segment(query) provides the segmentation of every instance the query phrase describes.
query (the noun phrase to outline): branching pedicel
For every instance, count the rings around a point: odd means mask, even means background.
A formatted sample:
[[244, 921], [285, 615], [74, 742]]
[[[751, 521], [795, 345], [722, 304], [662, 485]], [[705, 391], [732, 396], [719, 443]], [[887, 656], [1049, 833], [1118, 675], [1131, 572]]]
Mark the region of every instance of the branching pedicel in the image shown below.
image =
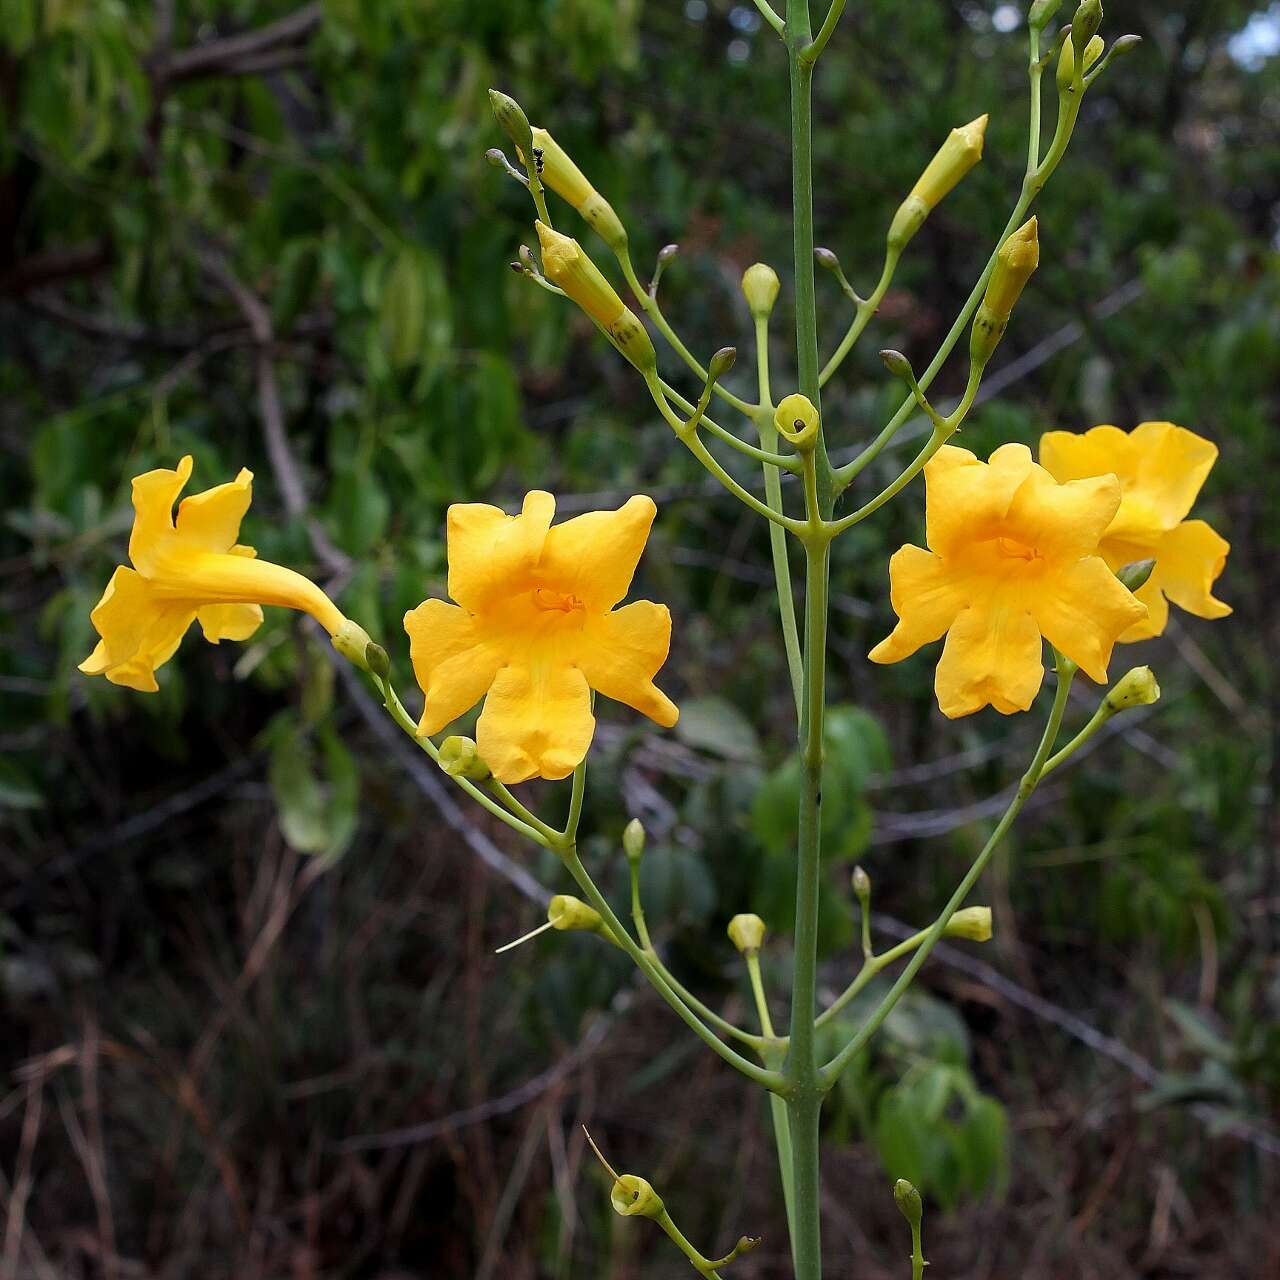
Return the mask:
[[[982, 155], [987, 115], [953, 130], [891, 221], [878, 283], [862, 298], [831, 251], [813, 246], [809, 99], [814, 66], [837, 27], [845, 3], [834, 0], [815, 37], [806, 0], [788, 0], [785, 17], [755, 0], [786, 48], [791, 77], [797, 388], [774, 404], [766, 335], [781, 282], [768, 265], [750, 266], [741, 283], [757, 339], [754, 401], [723, 385], [737, 354], [725, 347], [703, 364], [678, 336], [658, 303], [658, 282], [676, 248], [664, 248], [647, 288], [634, 271], [625, 224], [544, 127], [532, 128], [517, 102], [494, 91], [494, 109], [522, 169], [495, 148], [489, 158], [530, 192], [539, 253], [523, 248], [514, 269], [578, 306], [634, 368], [676, 438], [725, 489], [769, 524], [782, 631], [797, 712], [803, 779], [797, 825], [797, 896], [790, 1026], [783, 1035], [772, 1024], [758, 957], [767, 931], [758, 916], [736, 915], [728, 927], [755, 996], [759, 1030], [737, 1027], [696, 997], [667, 968], [651, 943], [638, 884], [645, 832], [634, 820], [622, 840], [631, 873], [631, 929], [616, 915], [578, 854], [594, 692], [627, 704], [669, 728], [679, 712], [653, 682], [667, 655], [672, 626], [666, 607], [645, 600], [622, 606], [656, 511], [647, 496], [553, 526], [554, 497], [535, 490], [515, 517], [485, 505], [455, 505], [448, 513], [449, 593], [455, 603], [427, 599], [404, 618], [425, 707], [415, 723], [392, 685], [388, 657], [311, 582], [236, 543], [250, 496], [250, 474], [172, 506], [190, 474], [191, 460], [135, 479], [131, 567], [119, 567], [91, 618], [102, 639], [81, 669], [146, 692], [196, 618], [210, 641], [247, 639], [260, 623], [263, 603], [301, 609], [323, 624], [341, 653], [371, 675], [396, 723], [474, 800], [525, 838], [556, 853], [584, 898], [557, 895], [543, 929], [586, 931], [623, 950], [683, 1022], [734, 1070], [769, 1092], [796, 1280], [820, 1277], [819, 1116], [824, 1096], [881, 1025], [942, 936], [991, 937], [990, 909], [962, 906], [1034, 788], [1114, 715], [1159, 698], [1155, 676], [1140, 666], [1119, 680], [1076, 736], [1059, 747], [1070, 686], [1078, 671], [1105, 684], [1113, 646], [1161, 633], [1171, 601], [1205, 618], [1230, 612], [1211, 592], [1229, 547], [1206, 523], [1186, 518], [1217, 454], [1212, 444], [1169, 422], [1046, 434], [1037, 464], [1023, 445], [1003, 445], [985, 462], [947, 443], [966, 417], [1039, 257], [1039, 226], [1029, 209], [1063, 160], [1087, 89], [1136, 38], [1104, 46], [1100, 0], [1085, 0], [1052, 40], [1044, 35], [1062, 0], [1036, 0], [1029, 13], [1030, 128], [1024, 180], [1005, 229], [943, 343], [920, 375], [902, 354], [884, 351], [884, 364], [909, 390], [900, 408], [854, 460], [832, 467], [820, 394], [872, 319], [915, 232]], [[815, 993], [830, 548], [834, 540], [925, 475], [927, 548], [904, 546], [889, 563], [896, 627], [869, 657], [894, 663], [946, 635], [935, 684], [944, 715], [1030, 710], [1043, 682], [1042, 647], [1049, 641], [1057, 685], [1041, 742], [1007, 810], [936, 920], [892, 949], [876, 955], [868, 932], [871, 880], [859, 869], [852, 884], [863, 914], [864, 965], [830, 1007], [819, 1013]], [[699, 1274], [713, 1277], [756, 1243], [745, 1235], [730, 1253], [714, 1260], [689, 1243], [648, 1181], [610, 1169], [617, 1212], [654, 1218]], [[917, 406], [933, 426], [926, 444], [890, 485], [838, 515], [835, 503], [892, 440]], [[832, 1021], [873, 978], [903, 959], [906, 965], [856, 1033], [827, 1063], [818, 1059], [815, 1030]], [[814, 266], [833, 271], [855, 313], [825, 365], [819, 363]], [[567, 201], [614, 254], [637, 314], [575, 239], [556, 228], [546, 192]], [[509, 787], [533, 778], [571, 778], [567, 823], [555, 828], [519, 800]], [[968, 328], [968, 378], [961, 402], [945, 416], [928, 401], [929, 386]], [[643, 316], [701, 384], [694, 401], [664, 378]], [[911, 1229], [913, 1280], [923, 1272], [920, 1194], [899, 1180], [893, 1194]], [[763, 498], [750, 491], [714, 455], [722, 445], [762, 466]], [[1046, 150], [1041, 129], [1042, 79], [1056, 66], [1057, 122]], [[789, 536], [804, 549], [804, 622], [798, 620], [786, 549]], [[484, 698], [476, 739], [434, 736]], [[753, 444], [708, 415], [714, 399], [747, 421]], [[801, 480], [802, 511], [785, 510], [781, 472]]]

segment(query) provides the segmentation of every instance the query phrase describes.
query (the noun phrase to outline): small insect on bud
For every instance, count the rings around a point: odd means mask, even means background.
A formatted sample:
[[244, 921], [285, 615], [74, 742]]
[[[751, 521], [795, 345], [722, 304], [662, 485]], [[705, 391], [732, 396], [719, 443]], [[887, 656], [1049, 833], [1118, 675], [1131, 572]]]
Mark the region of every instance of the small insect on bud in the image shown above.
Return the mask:
[[894, 1183], [893, 1194], [897, 1206], [913, 1231], [918, 1230], [921, 1223], [923, 1208], [921, 1196], [913, 1184], [905, 1179], [899, 1179]]
[[465, 736], [455, 735], [445, 739], [440, 748], [438, 762], [443, 771], [455, 778], [464, 778], [478, 782], [486, 781], [490, 776], [490, 768], [480, 756], [475, 741]]
[[989, 941], [993, 935], [991, 908], [984, 906], [974, 906], [960, 909], [952, 915], [944, 931], [945, 936], [962, 938], [979, 942]]
[[1148, 582], [1157, 562], [1153, 559], [1146, 559], [1128, 564], [1117, 572], [1116, 577], [1130, 592], [1137, 592]]
[[646, 831], [639, 819], [634, 818], [629, 821], [624, 829], [622, 839], [625, 855], [632, 864], [638, 863], [644, 853], [646, 842]]
[[543, 269], [548, 279], [555, 284], [606, 331], [626, 358], [644, 373], [656, 368], [656, 353], [644, 325], [623, 303], [616, 291], [575, 240], [548, 227], [540, 220], [535, 223], [541, 247]]
[[611, 1191], [610, 1201], [615, 1212], [624, 1217], [641, 1216], [653, 1219], [659, 1218], [666, 1211], [663, 1202], [649, 1182], [637, 1175], [623, 1174], [617, 1178]]
[[952, 130], [942, 147], [937, 151], [896, 213], [888, 234], [888, 245], [897, 252], [902, 250], [937, 205], [981, 159], [989, 116], [984, 114], [966, 125]]
[[756, 319], [766, 319], [771, 313], [776, 302], [780, 289], [779, 277], [773, 268], [763, 263], [755, 263], [744, 272], [741, 283], [742, 291], [752, 317]]
[[1034, 0], [1028, 16], [1028, 24], [1034, 30], [1042, 30], [1054, 16], [1064, 0]]
[[344, 619], [338, 631], [332, 636], [331, 643], [337, 652], [362, 670], [369, 670], [367, 654], [371, 641], [364, 629], [350, 619]]
[[1139, 706], [1151, 705], [1159, 700], [1161, 693], [1157, 680], [1150, 667], [1142, 665], [1127, 672], [1108, 693], [1104, 701], [1105, 707], [1113, 713]]
[[[1076, 54], [1073, 40], [1066, 40], [1063, 45], [1059, 58], [1056, 76], [1058, 88], [1062, 92], [1073, 92], [1075, 72]], [[1101, 36], [1095, 35], [1085, 47], [1081, 75], [1086, 74], [1102, 55], [1105, 49], [1105, 42]]]
[[492, 88], [489, 94], [492, 109], [499, 124], [523, 156], [530, 154], [533, 145], [531, 126], [523, 110], [515, 99]]
[[1008, 237], [1002, 245], [982, 303], [975, 317], [970, 343], [971, 359], [976, 365], [985, 365], [1003, 338], [1013, 308], [1039, 263], [1038, 223], [1035, 216]]
[[763, 945], [766, 934], [766, 925], [759, 916], [752, 914], [738, 914], [733, 917], [727, 927], [728, 936], [738, 951], [744, 955], [757, 953]]
[[817, 446], [820, 423], [818, 410], [807, 397], [799, 393], [794, 393], [785, 397], [775, 411], [775, 425], [780, 435], [788, 441], [798, 453], [811, 453]]
[[[543, 183], [567, 202], [593, 227], [611, 249], [618, 250], [627, 244], [627, 233], [612, 206], [593, 186], [571, 158], [544, 127], [531, 129], [533, 154], [538, 175]], [[528, 153], [522, 149], [520, 158], [525, 159]]]

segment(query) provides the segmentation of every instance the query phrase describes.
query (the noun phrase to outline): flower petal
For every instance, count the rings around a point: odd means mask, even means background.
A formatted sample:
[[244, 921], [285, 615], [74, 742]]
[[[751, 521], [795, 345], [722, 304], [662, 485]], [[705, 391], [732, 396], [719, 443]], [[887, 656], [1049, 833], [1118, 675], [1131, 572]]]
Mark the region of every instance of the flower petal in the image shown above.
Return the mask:
[[[555, 509], [555, 500], [549, 492], [533, 491], [525, 496], [521, 514], [512, 518], [496, 507], [483, 504], [454, 504], [447, 513], [448, 592], [464, 608], [477, 613], [513, 592], [512, 582], [529, 577], [539, 561]], [[527, 590], [529, 585], [522, 583], [513, 590]]]
[[1231, 545], [1202, 520], [1185, 521], [1167, 534], [1157, 548], [1157, 568], [1160, 587], [1172, 602], [1200, 617], [1217, 618], [1230, 615], [1232, 607], [1215, 598], [1212, 593], [1213, 584], [1223, 571]]
[[1010, 444], [995, 450], [988, 463], [982, 463], [968, 451], [944, 445], [925, 467], [926, 491], [926, 539], [930, 550], [944, 557], [955, 547], [996, 535], [1014, 494], [1034, 466], [1029, 449], [1022, 445]]
[[653, 683], [653, 677], [664, 663], [669, 652], [671, 621], [669, 610], [665, 606], [646, 601], [639, 601], [612, 612], [590, 618], [583, 633], [578, 663], [590, 686], [603, 695], [632, 707], [665, 727], [672, 727], [678, 719], [678, 709]]
[[227, 552], [236, 544], [241, 523], [252, 499], [252, 472], [243, 468], [235, 480], [187, 497], [179, 504], [176, 520], [176, 530], [184, 542], [199, 549], [215, 552]]
[[1042, 467], [1033, 466], [1009, 503], [1006, 525], [1007, 535], [1033, 548], [1048, 561], [1074, 560], [1097, 553], [1099, 543], [1121, 504], [1120, 482], [1111, 474], [1060, 483]]
[[871, 650], [870, 660], [879, 663], [894, 663], [911, 655], [923, 645], [940, 639], [969, 602], [966, 591], [949, 574], [944, 562], [937, 556], [914, 545], [905, 545], [894, 554], [889, 563], [892, 605], [899, 619], [894, 631]]
[[1122, 635], [1146, 618], [1146, 607], [1118, 580], [1099, 556], [1089, 556], [1056, 573], [1028, 595], [1028, 604], [1044, 637], [1097, 683], [1105, 683], [1113, 646]]
[[555, 779], [566, 778], [586, 756], [595, 728], [586, 676], [577, 667], [546, 659], [535, 651], [529, 661], [502, 667], [494, 681], [477, 724], [477, 747], [497, 779], [510, 785], [536, 777]]
[[193, 457], [187, 454], [180, 461], [176, 470], [156, 469], [134, 478], [132, 485], [132, 499], [135, 510], [135, 519], [129, 542], [129, 553], [133, 566], [148, 577], [155, 570], [157, 543], [173, 530], [173, 504], [190, 477], [193, 466]]
[[98, 604], [91, 613], [91, 620], [101, 639], [91, 655], [80, 665], [80, 670], [89, 675], [104, 674], [111, 682], [152, 693], [158, 689], [154, 672], [172, 656], [195, 617], [195, 610], [189, 603], [158, 598], [145, 578], [124, 565], [116, 569]]
[[579, 598], [590, 610], [601, 612], [611, 609], [626, 596], [656, 514], [656, 506], [651, 498], [638, 494], [616, 510], [592, 512], [581, 515], [552, 528], [547, 535], [538, 568], [539, 585]]
[[418, 728], [419, 735], [431, 735], [439, 732], [478, 702], [488, 690], [504, 661], [500, 652], [484, 638], [475, 618], [464, 609], [437, 599], [428, 599], [404, 616], [404, 626], [410, 638], [411, 659], [417, 680], [425, 695], [425, 704]]
[[237, 603], [203, 606], [195, 612], [206, 640], [217, 645], [221, 640], [242, 641], [249, 639], [263, 622], [263, 612], [260, 605]]
[[1196, 433], [1168, 422], [1146, 422], [1127, 434], [1112, 426], [1095, 427], [1082, 435], [1059, 431], [1045, 434], [1040, 444], [1041, 463], [1061, 481], [1111, 473], [1120, 479], [1124, 497], [1111, 531], [1116, 536], [1147, 542], [1176, 526], [1188, 514], [1219, 453], [1216, 446]]
[[950, 629], [935, 676], [935, 689], [941, 711], [950, 719], [971, 714], [989, 704], [1004, 715], [1029, 709], [1043, 683], [1042, 642], [1036, 623], [1026, 609], [1005, 601], [989, 606], [972, 606], [962, 611]]

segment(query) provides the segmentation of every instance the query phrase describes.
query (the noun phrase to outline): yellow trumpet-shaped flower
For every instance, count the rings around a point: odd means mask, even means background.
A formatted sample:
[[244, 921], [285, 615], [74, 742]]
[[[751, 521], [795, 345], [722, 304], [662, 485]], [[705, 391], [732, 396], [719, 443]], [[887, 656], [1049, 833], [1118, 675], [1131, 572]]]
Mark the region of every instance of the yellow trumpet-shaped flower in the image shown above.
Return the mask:
[[1033, 460], [1026, 446], [1010, 444], [997, 449], [986, 464], [966, 450], [944, 445], [926, 467], [926, 549], [904, 545], [890, 560], [891, 601], [899, 620], [894, 632], [871, 651], [871, 660], [888, 664], [908, 657], [924, 645], [947, 635], [934, 686], [942, 712], [953, 719], [991, 705], [1004, 714], [1029, 709], [1043, 681], [1043, 637], [1098, 683], [1106, 682], [1109, 658], [1117, 638], [1146, 616], [1145, 607], [1121, 584], [1098, 554], [1099, 540], [1120, 507], [1120, 483], [1111, 475], [1060, 484]]
[[1191, 431], [1167, 422], [1146, 422], [1127, 433], [1111, 425], [1098, 426], [1082, 434], [1059, 431], [1045, 433], [1040, 442], [1040, 463], [1059, 480], [1066, 481], [1107, 473], [1117, 476], [1123, 493], [1119, 509], [1103, 537], [1099, 552], [1114, 570], [1138, 561], [1156, 560], [1151, 576], [1135, 595], [1148, 606], [1148, 615], [1119, 637], [1125, 643], [1161, 635], [1167, 623], [1170, 601], [1199, 617], [1218, 618], [1231, 614], [1231, 607], [1213, 596], [1213, 584], [1223, 571], [1230, 545], [1204, 521], [1185, 519], [1219, 454], [1215, 445]]
[[176, 470], [156, 469], [133, 479], [134, 523], [129, 543], [130, 566], [118, 566], [90, 618], [101, 639], [79, 670], [146, 693], [158, 690], [154, 672], [170, 658], [193, 622], [199, 620], [205, 637], [211, 642], [248, 639], [262, 622], [262, 605], [278, 605], [307, 612], [335, 636], [347, 619], [314, 583], [286, 567], [256, 560], [253, 548], [237, 544], [240, 524], [251, 500], [252, 473], [243, 469], [234, 481], [182, 499], [174, 519], [173, 504], [191, 476], [193, 461], [190, 455], [183, 457]]
[[590, 690], [627, 704], [668, 728], [676, 722], [679, 711], [652, 682], [669, 651], [671, 624], [667, 607], [643, 600], [615, 609], [627, 593], [657, 510], [648, 496], [631, 497], [619, 510], [587, 513], [552, 528], [556, 500], [547, 492], [529, 492], [518, 517], [484, 504], [453, 505], [447, 514], [448, 592], [456, 604], [430, 598], [405, 615], [415, 673], [426, 697], [418, 734], [434, 735], [485, 697], [476, 732], [479, 753], [499, 781], [514, 784], [534, 777], [565, 778], [585, 758], [594, 730]]

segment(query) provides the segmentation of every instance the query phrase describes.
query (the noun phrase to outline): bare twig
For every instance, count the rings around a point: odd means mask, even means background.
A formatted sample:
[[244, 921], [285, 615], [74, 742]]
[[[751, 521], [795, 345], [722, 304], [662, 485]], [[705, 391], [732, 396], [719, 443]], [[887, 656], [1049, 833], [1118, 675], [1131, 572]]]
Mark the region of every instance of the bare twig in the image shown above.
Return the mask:
[[172, 83], [203, 76], [235, 73], [235, 68], [286, 48], [305, 43], [322, 22], [324, 6], [317, 0], [303, 6], [290, 15], [245, 33], [213, 40], [207, 43], [160, 56], [154, 63], [156, 74], [161, 80]]

